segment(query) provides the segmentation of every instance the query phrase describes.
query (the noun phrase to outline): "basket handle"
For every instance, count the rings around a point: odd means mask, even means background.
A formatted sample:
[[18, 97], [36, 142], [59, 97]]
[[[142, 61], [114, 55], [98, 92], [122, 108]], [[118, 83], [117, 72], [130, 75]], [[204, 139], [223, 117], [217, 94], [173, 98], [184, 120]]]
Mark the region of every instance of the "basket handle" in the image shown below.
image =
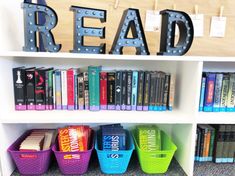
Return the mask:
[[153, 153], [149, 155], [151, 158], [160, 158], [158, 159], [162, 158], [162, 159], [167, 157], [167, 154], [159, 154]]

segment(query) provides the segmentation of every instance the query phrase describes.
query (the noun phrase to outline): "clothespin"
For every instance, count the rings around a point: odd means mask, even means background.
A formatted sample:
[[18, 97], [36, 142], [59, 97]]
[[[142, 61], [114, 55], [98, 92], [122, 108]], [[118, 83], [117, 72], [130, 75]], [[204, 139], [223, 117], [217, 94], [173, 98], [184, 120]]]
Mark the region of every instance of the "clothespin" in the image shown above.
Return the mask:
[[117, 9], [119, 4], [119, 0], [115, 0], [114, 9]]
[[174, 9], [172, 10], [176, 10], [176, 4], [173, 4], [172, 8]]
[[195, 5], [194, 9], [195, 11], [195, 16], [197, 19], [198, 11], [199, 13], [198, 5]]
[[225, 6], [220, 6], [220, 12], [219, 17], [222, 18], [223, 17], [224, 7]]
[[158, 0], [154, 0], [154, 11], [156, 14], [157, 10]]

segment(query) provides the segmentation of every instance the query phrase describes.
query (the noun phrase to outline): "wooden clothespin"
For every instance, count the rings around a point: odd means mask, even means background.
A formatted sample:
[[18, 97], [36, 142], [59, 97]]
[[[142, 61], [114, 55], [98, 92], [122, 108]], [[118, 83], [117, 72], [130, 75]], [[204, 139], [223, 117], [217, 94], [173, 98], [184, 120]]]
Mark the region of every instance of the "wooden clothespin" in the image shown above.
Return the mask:
[[195, 12], [195, 17], [197, 18], [199, 10], [198, 7], [197, 3], [194, 8]]
[[174, 9], [172, 10], [176, 10], [176, 4], [173, 4], [172, 8]]
[[119, 0], [115, 0], [114, 9], [117, 9], [119, 4]]
[[158, 0], [154, 0], [154, 11], [156, 14], [157, 10]]
[[220, 6], [220, 11], [219, 16], [220, 18], [223, 17], [224, 7], [225, 6]]

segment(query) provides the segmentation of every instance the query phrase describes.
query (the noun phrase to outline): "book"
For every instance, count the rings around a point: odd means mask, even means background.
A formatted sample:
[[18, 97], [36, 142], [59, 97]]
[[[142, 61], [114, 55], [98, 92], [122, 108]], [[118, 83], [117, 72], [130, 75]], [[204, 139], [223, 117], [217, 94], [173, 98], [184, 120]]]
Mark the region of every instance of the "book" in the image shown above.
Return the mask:
[[143, 96], [144, 94], [143, 101], [143, 109], [144, 111], [148, 111], [149, 109], [149, 104], [150, 90], [151, 80], [151, 76], [149, 71], [147, 71], [145, 72], [144, 85], [144, 92]]
[[122, 91], [121, 93], [122, 83], [121, 85], [122, 81], [122, 71], [116, 71], [115, 80], [115, 100], [116, 110], [121, 110], [121, 101], [122, 93], [121, 95]]
[[26, 70], [26, 78], [25, 76], [26, 81], [25, 86], [26, 84], [26, 98], [25, 96], [26, 100], [27, 110], [35, 110], [35, 70], [34, 68], [32, 69]]
[[155, 104], [156, 92], [156, 82], [157, 76], [156, 72], [151, 72], [151, 78], [150, 93], [149, 107], [149, 111], [153, 111], [154, 109]]
[[142, 111], [143, 109], [143, 95], [144, 91], [143, 93], [144, 89], [144, 71], [139, 71], [138, 76], [139, 74], [138, 79], [138, 86], [137, 93], [138, 91], [137, 96], [137, 111]]
[[220, 110], [221, 112], [225, 112], [226, 111], [227, 103], [228, 94], [229, 86], [229, 75], [227, 74], [223, 74], [222, 88], [220, 105]]
[[133, 71], [132, 80], [132, 99], [131, 97], [132, 110], [136, 110], [137, 106], [137, 97], [138, 83], [138, 71]]
[[122, 84], [121, 91], [121, 110], [126, 110], [127, 100], [127, 71], [123, 71], [122, 74], [122, 81], [121, 86]]
[[67, 109], [70, 110], [74, 110], [75, 108], [75, 95], [74, 91], [75, 79], [75, 75], [78, 75], [78, 71], [79, 73], [78, 69], [72, 68], [71, 68], [67, 70]]
[[234, 161], [234, 157], [235, 141], [235, 125], [233, 125], [235, 124], [231, 125], [231, 129], [229, 137], [228, 152], [227, 159], [227, 163], [233, 163]]
[[216, 76], [215, 86], [214, 95], [213, 110], [213, 112], [218, 112], [220, 111], [220, 107], [221, 93], [222, 88], [223, 74], [219, 73], [217, 73]]
[[229, 76], [229, 84], [228, 91], [227, 106], [226, 111], [230, 112], [234, 112], [235, 110], [235, 106], [234, 108], [235, 102], [235, 97], [234, 99], [235, 93], [235, 73], [230, 73]]
[[223, 150], [224, 140], [226, 128], [226, 125], [218, 125], [220, 126], [215, 126], [217, 130], [216, 131], [216, 138], [215, 140], [217, 141], [215, 145], [214, 152], [214, 157], [213, 159], [215, 163], [222, 163], [223, 155], [222, 156]]
[[223, 143], [222, 157], [222, 161], [220, 162], [225, 163], [229, 162], [228, 161], [229, 149], [230, 140], [229, 142], [230, 138], [230, 134], [232, 129], [232, 125], [226, 125], [225, 128]]
[[56, 109], [56, 82], [55, 73], [55, 69], [53, 72], [53, 109]]
[[171, 111], [172, 111], [172, 110], [174, 106], [174, 101], [175, 91], [176, 77], [174, 74], [171, 74], [170, 81], [170, 88], [169, 93], [168, 106], [168, 110]]
[[167, 110], [167, 101], [169, 97], [169, 93], [170, 81], [170, 75], [169, 74], [165, 74], [164, 86], [163, 91], [163, 97], [162, 106], [162, 110], [165, 111]]
[[100, 104], [101, 110], [106, 110], [107, 108], [107, 72], [100, 72]]
[[108, 110], [115, 110], [115, 91], [116, 93], [115, 88], [115, 72], [108, 72], [107, 75], [107, 98]]
[[88, 72], [89, 88], [89, 109], [92, 111], [96, 111], [100, 109], [100, 92], [99, 77], [101, 69], [101, 66], [89, 66], [88, 68]]
[[61, 92], [62, 104], [62, 108], [63, 110], [67, 110], [68, 106], [67, 108], [68, 104], [68, 95], [67, 86], [68, 88], [67, 83], [67, 70], [61, 70]]
[[200, 98], [199, 107], [199, 111], [203, 111], [204, 104], [205, 92], [206, 82], [206, 78], [207, 77], [203, 76], [201, 82], [201, 87]]
[[[78, 80], [79, 82], [78, 78], [78, 74], [74, 75], [74, 109], [77, 110], [79, 109], [79, 89]], [[84, 92], [84, 80], [83, 73], [79, 73], [82, 75], [82, 80], [80, 81], [83, 81], [83, 94]], [[83, 108], [81, 107], [83, 110], [84, 108], [83, 106]]]
[[165, 81], [165, 75], [167, 75], [163, 72], [160, 72], [160, 77], [159, 90], [160, 88], [159, 95], [158, 104], [159, 108], [156, 110], [163, 111], [163, 105], [164, 95]]
[[48, 76], [48, 103], [47, 105], [49, 110], [53, 110], [54, 109], [54, 105], [53, 101], [54, 97], [53, 90], [53, 77], [54, 69], [52, 69], [47, 72]]
[[85, 104], [85, 109], [88, 110], [89, 108], [89, 82], [88, 75], [89, 77], [88, 72], [84, 72], [83, 74], [84, 78], [84, 90]]
[[206, 73], [206, 88], [205, 97], [204, 106], [203, 110], [206, 112], [212, 112], [213, 110], [213, 102], [214, 94], [215, 80], [216, 74], [214, 73]]
[[199, 160], [198, 161], [202, 162], [204, 160], [203, 156], [203, 152], [205, 149], [204, 150], [205, 136], [205, 129], [200, 127], [198, 124], [198, 126], [201, 132], [201, 136], [199, 137], [201, 137], [200, 141], [201, 141], [200, 145], [199, 156]]
[[197, 138], [196, 145], [195, 156], [195, 160], [198, 161], [199, 161], [200, 153], [201, 138], [201, 131], [198, 127], [197, 130]]
[[131, 106], [132, 92], [132, 71], [127, 71], [127, 97], [126, 106], [126, 110], [131, 110]]
[[55, 106], [57, 110], [61, 110], [62, 108], [62, 91], [61, 76], [61, 71], [59, 70], [55, 70], [55, 96], [56, 96], [55, 100], [56, 106]]
[[78, 85], [78, 109], [80, 110], [84, 110], [85, 106], [85, 99], [84, 95], [85, 97], [84, 90], [84, 78], [83, 73], [79, 73], [81, 74], [78, 74], [78, 79], [77, 77]]
[[207, 161], [212, 161], [214, 146], [215, 133], [215, 129], [210, 125], [205, 125], [208, 129], [210, 131], [210, 135], [209, 150], [208, 156], [206, 160]]

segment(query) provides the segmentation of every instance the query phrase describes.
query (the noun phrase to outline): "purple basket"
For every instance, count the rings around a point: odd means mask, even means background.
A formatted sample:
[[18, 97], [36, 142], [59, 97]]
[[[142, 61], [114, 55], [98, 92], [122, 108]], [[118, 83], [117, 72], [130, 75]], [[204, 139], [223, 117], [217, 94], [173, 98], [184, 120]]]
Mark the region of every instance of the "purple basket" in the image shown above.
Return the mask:
[[[87, 172], [91, 155], [92, 152], [94, 148], [94, 135], [92, 134], [92, 143], [90, 149], [86, 151], [78, 152], [64, 152], [58, 151], [58, 145], [55, 144], [52, 148], [53, 151], [56, 157], [57, 162], [60, 170], [62, 174], [67, 175], [72, 175], [83, 174]], [[67, 154], [68, 157], [72, 155], [76, 157], [76, 159], [65, 159]], [[91, 132], [93, 133], [95, 132]]]
[[26, 132], [11, 145], [8, 149], [8, 151], [10, 154], [15, 163], [18, 170], [21, 175], [40, 175], [46, 173], [49, 167], [51, 159], [51, 155], [52, 153], [51, 149], [42, 151], [35, 152], [19, 151], [19, 147], [22, 141], [29, 135], [32, 130]]

